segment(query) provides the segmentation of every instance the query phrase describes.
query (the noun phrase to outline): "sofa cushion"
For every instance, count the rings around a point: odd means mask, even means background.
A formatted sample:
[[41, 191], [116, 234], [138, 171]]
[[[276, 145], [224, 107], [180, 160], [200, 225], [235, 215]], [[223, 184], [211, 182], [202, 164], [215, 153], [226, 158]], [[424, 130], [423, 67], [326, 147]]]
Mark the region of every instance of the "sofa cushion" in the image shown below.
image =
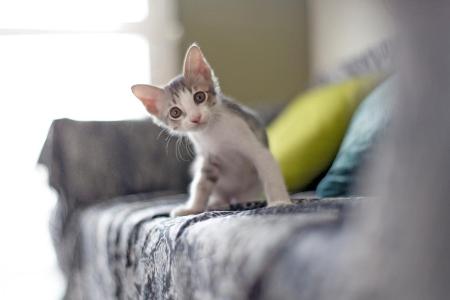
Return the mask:
[[348, 195], [351, 191], [352, 186], [356, 183], [357, 175], [358, 170], [365, 160], [370, 159], [371, 151], [379, 137], [386, 127], [389, 121], [390, 112], [390, 108], [395, 97], [395, 83], [394, 79], [390, 78], [375, 89], [359, 106], [352, 119], [336, 158], [326, 175], [319, 184], [316, 192], [321, 197], [328, 197]]
[[373, 87], [376, 81], [375, 77], [364, 77], [346, 81], [342, 83], [330, 85], [313, 89], [297, 97], [274, 121], [268, 128], [268, 133], [270, 148], [273, 154], [279, 163], [284, 177], [289, 190], [294, 191], [304, 188], [317, 176], [328, 168], [336, 154], [352, 115], [360, 102]]

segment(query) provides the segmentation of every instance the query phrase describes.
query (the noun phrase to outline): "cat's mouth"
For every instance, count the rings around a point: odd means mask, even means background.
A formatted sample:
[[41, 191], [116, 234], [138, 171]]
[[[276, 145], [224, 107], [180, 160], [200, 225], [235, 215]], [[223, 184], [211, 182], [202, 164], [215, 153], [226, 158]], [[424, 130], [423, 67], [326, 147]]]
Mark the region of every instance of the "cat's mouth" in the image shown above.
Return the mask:
[[203, 122], [199, 122], [192, 126], [190, 130], [195, 131], [201, 130], [205, 128], [207, 125], [207, 121], [201, 121]]

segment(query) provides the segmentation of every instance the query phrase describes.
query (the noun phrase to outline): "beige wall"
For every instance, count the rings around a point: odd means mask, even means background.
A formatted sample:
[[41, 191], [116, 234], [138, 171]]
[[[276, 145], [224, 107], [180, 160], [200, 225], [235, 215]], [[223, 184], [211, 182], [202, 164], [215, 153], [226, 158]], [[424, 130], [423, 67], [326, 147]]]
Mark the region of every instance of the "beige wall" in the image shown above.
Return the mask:
[[184, 28], [184, 33], [180, 49], [180, 62], [187, 46], [194, 41], [199, 43], [219, 78], [223, 91], [243, 102], [251, 103], [288, 100], [304, 88], [307, 78], [307, 55], [306, 18], [305, 1], [293, 0], [178, 0], [181, 23]]
[[382, 0], [308, 0], [309, 39], [310, 67], [311, 74], [317, 74], [336, 66], [343, 61], [357, 54], [392, 34], [392, 21], [389, 9], [388, 1]]
[[199, 43], [219, 77], [223, 91], [243, 102], [249, 103], [283, 101], [290, 99], [305, 88], [309, 78], [334, 67], [382, 40], [392, 35], [392, 24], [388, 1], [383, 0], [207, 0], [178, 0], [178, 12], [183, 30], [177, 64], [180, 69], [185, 50], [189, 44], [195, 41]]

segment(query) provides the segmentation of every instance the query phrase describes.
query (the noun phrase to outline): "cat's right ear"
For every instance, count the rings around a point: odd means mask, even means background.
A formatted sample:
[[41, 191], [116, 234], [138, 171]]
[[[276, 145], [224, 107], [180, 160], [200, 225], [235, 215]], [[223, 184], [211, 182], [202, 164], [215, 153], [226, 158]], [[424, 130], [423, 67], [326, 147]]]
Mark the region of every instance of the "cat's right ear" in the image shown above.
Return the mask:
[[142, 84], [132, 85], [131, 89], [133, 93], [143, 104], [149, 113], [157, 117], [159, 117], [161, 113], [163, 105], [164, 97], [164, 90], [160, 88], [154, 86]]
[[184, 77], [188, 80], [196, 80], [205, 81], [209, 83], [212, 79], [213, 75], [213, 72], [210, 66], [206, 60], [199, 46], [194, 43], [189, 48], [186, 53], [185, 59], [183, 65], [183, 73]]

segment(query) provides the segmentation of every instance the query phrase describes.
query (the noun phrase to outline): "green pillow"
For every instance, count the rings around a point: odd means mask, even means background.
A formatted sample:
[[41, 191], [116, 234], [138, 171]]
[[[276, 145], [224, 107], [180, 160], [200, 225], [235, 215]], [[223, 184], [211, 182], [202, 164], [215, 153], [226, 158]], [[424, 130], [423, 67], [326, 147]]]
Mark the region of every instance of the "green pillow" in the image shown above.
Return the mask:
[[280, 167], [289, 191], [298, 191], [306, 186], [328, 167], [334, 159], [353, 113], [360, 102], [373, 87], [377, 81], [375, 77], [364, 77], [350, 80], [337, 84], [316, 88], [297, 97], [274, 121], [268, 128], [268, 133], [270, 148]]
[[326, 176], [322, 179], [317, 188], [316, 193], [321, 197], [343, 196], [349, 194], [351, 188], [356, 180], [355, 174], [364, 160], [370, 155], [370, 151], [383, 130], [388, 125], [390, 114], [390, 106], [395, 96], [395, 83], [393, 79], [389, 79], [374, 90], [360, 105], [353, 118], [337, 156]]

